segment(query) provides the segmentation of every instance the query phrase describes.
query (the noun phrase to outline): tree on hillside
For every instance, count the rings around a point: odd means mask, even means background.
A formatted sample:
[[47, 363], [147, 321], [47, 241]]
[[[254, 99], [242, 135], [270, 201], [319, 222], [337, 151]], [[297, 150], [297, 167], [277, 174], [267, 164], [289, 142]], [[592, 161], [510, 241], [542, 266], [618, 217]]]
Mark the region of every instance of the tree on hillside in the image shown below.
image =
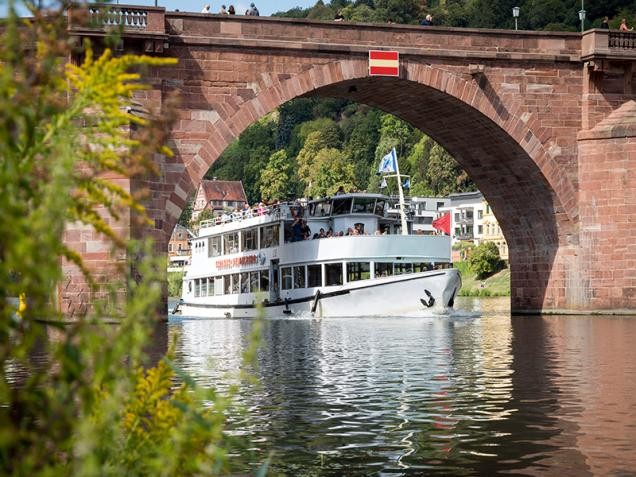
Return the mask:
[[293, 174], [293, 166], [291, 162], [288, 158], [285, 150], [281, 150], [272, 154], [269, 158], [265, 167], [261, 172], [260, 179], [260, 186], [261, 198], [268, 202], [275, 200], [284, 200], [290, 198], [290, 184]]
[[297, 165], [297, 173], [299, 178], [303, 185], [303, 194], [306, 195], [309, 193], [309, 188], [311, 184], [311, 179], [317, 166], [317, 162], [316, 157], [320, 151], [328, 147], [327, 143], [322, 135], [321, 131], [314, 131], [309, 134], [305, 142], [296, 159]]
[[314, 166], [309, 177], [308, 195], [314, 197], [321, 197], [335, 194], [340, 186], [347, 190], [355, 189], [353, 165], [347, 161], [346, 156], [340, 151], [336, 149], [323, 149], [316, 155]]
[[499, 250], [495, 243], [491, 242], [483, 242], [473, 249], [468, 260], [471, 269], [476, 275], [477, 279], [482, 279], [491, 275], [500, 270], [502, 266], [502, 262], [500, 257]]

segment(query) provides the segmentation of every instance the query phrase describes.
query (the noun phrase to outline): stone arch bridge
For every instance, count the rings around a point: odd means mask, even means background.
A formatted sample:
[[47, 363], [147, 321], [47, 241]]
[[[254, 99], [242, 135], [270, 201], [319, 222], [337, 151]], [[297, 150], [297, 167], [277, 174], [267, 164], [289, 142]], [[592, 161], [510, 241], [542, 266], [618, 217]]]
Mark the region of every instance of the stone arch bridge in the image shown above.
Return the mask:
[[[118, 7], [107, 21], [124, 27], [120, 49], [178, 58], [178, 65], [151, 71], [152, 88], [137, 98], [148, 109], [157, 110], [168, 95], [177, 90], [181, 99], [179, 118], [171, 135], [175, 157], [161, 160], [161, 177], [143, 184], [153, 191], [148, 207], [156, 227], [141, 231], [129, 226], [131, 234], [152, 233], [164, 254], [172, 230], [188, 197], [223, 150], [248, 126], [287, 101], [300, 96], [342, 97], [377, 107], [411, 123], [436, 140], [453, 155], [478, 186], [493, 209], [509, 245], [513, 312], [636, 312], [636, 109], [633, 83], [636, 37], [600, 29], [579, 33], [532, 32], [309, 21], [294, 19], [212, 15], [172, 12], [150, 7]], [[372, 49], [397, 50], [400, 54], [399, 76], [395, 78], [368, 75], [368, 51]], [[69, 316], [83, 311], [90, 299], [77, 274], [69, 269], [62, 294], [64, 310]], [[98, 265], [108, 258], [100, 239], [70, 228], [66, 240], [79, 250], [88, 262]], [[79, 37], [102, 37], [107, 29], [78, 27], [71, 19], [69, 30]]]

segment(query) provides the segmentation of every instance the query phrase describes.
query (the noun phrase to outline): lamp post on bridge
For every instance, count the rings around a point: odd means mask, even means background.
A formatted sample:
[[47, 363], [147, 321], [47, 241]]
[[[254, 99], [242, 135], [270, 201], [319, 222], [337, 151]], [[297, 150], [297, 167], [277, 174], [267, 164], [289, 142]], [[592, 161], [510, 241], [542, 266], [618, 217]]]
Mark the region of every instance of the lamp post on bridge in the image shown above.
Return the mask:
[[581, 10], [578, 12], [579, 18], [581, 22], [581, 32], [585, 31], [584, 30], [584, 23], [586, 16], [586, 12], [584, 8], [584, 0], [581, 0]]
[[514, 6], [516, 7], [513, 7], [512, 11], [515, 23], [515, 30], [518, 30], [518, 19], [520, 11], [520, 7]]

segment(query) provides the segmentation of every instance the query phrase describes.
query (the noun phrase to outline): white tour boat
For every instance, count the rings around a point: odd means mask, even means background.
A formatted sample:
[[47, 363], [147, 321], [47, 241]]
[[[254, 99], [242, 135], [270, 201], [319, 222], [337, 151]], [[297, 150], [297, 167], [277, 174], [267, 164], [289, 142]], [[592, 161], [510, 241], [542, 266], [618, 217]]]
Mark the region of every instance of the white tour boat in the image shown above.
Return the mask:
[[460, 273], [451, 266], [451, 245], [449, 236], [401, 234], [411, 224], [388, 213], [388, 197], [380, 194], [352, 193], [301, 203], [270, 206], [222, 217], [202, 223], [197, 237], [192, 240], [192, 258], [184, 276], [182, 298], [177, 310], [184, 316], [241, 318], [258, 316], [260, 303], [267, 317], [278, 317], [287, 315], [324, 317], [337, 316], [401, 315], [422, 309], [451, 307], [461, 286]]

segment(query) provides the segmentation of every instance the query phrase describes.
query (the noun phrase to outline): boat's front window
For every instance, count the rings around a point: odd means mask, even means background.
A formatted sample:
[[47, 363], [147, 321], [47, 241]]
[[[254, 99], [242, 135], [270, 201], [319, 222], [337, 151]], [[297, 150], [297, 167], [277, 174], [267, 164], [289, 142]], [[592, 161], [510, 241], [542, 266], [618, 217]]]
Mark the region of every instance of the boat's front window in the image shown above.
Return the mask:
[[391, 276], [393, 273], [393, 264], [389, 262], [390, 263], [380, 262], [376, 262], [375, 265], [375, 274], [376, 278], [378, 277], [382, 277]]
[[367, 213], [371, 214], [374, 213], [376, 198], [370, 198], [358, 197], [354, 199], [353, 206], [353, 210], [352, 208], [353, 213]]
[[209, 257], [213, 257], [220, 256], [222, 253], [221, 242], [221, 236], [213, 236], [215, 237], [210, 237], [209, 240], [208, 249]]
[[295, 266], [293, 271], [294, 279], [294, 288], [305, 288], [305, 267], [303, 266]]
[[272, 225], [261, 227], [261, 248], [265, 248], [274, 247], [279, 245], [279, 224]]
[[345, 198], [341, 199], [333, 199], [333, 215], [338, 215], [347, 214], [351, 213], [352, 198]]
[[370, 277], [370, 262], [348, 262], [347, 265], [347, 278], [348, 282], [369, 279]]
[[343, 285], [343, 268], [341, 263], [331, 263], [325, 264], [326, 286]]
[[292, 267], [283, 267], [285, 268], [281, 268], [282, 288], [284, 290], [288, 290], [292, 289], [293, 284], [292, 273]]
[[307, 267], [308, 287], [318, 287], [322, 286], [322, 269], [321, 265], [308, 265]]

